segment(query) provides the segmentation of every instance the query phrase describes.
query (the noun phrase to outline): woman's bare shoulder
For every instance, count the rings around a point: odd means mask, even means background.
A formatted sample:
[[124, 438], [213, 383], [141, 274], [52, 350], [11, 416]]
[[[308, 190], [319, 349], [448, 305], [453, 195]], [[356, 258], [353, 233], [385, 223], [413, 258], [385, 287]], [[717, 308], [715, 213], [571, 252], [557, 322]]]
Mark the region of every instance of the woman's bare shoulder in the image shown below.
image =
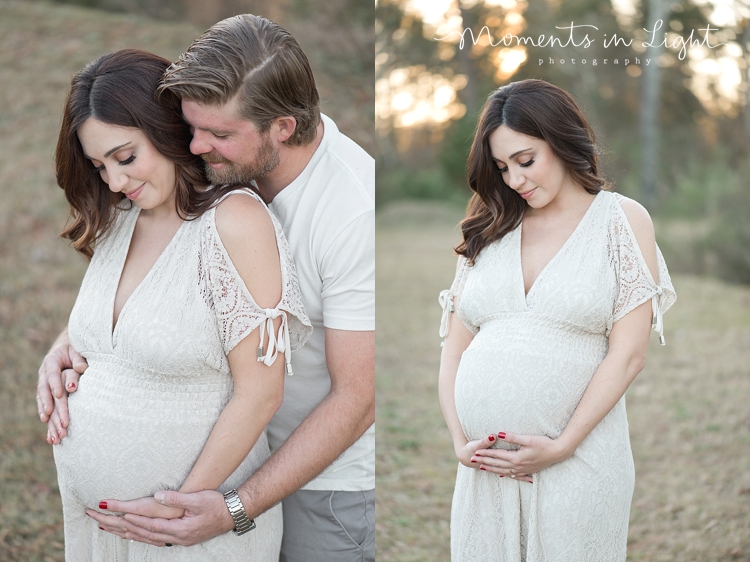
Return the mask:
[[274, 306], [280, 298], [280, 283], [279, 254], [274, 227], [269, 213], [264, 204], [248, 194], [232, 193], [217, 205], [215, 219], [216, 229], [230, 259], [258, 304], [264, 307]]
[[215, 222], [220, 235], [224, 240], [225, 234], [230, 237], [237, 235], [247, 238], [248, 234], [259, 235], [266, 233], [273, 236], [273, 226], [268, 211], [262, 203], [248, 193], [236, 192], [228, 195], [216, 206]]
[[623, 210], [634, 233], [639, 240], [643, 237], [654, 238], [654, 229], [653, 222], [648, 212], [645, 207], [633, 199], [617, 194], [616, 195], [618, 202]]
[[619, 196], [618, 201], [635, 236], [637, 244], [643, 255], [654, 279], [658, 278], [657, 256], [654, 226], [651, 218], [647, 210], [639, 203], [632, 199], [625, 197]]

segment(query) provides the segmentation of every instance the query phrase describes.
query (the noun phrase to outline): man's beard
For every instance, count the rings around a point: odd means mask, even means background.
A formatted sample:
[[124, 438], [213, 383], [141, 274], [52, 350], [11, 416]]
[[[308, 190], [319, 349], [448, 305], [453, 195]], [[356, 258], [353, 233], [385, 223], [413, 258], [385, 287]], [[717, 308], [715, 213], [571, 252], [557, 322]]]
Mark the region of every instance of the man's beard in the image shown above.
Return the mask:
[[[257, 156], [253, 162], [246, 164], [238, 164], [224, 158], [217, 154], [209, 153], [200, 156], [206, 163], [206, 174], [209, 180], [213, 185], [234, 184], [247, 184], [266, 175], [278, 166], [280, 161], [279, 152], [273, 147], [268, 134], [262, 136], [262, 142], [258, 150]], [[212, 168], [208, 163], [224, 163], [223, 169], [217, 170]]]

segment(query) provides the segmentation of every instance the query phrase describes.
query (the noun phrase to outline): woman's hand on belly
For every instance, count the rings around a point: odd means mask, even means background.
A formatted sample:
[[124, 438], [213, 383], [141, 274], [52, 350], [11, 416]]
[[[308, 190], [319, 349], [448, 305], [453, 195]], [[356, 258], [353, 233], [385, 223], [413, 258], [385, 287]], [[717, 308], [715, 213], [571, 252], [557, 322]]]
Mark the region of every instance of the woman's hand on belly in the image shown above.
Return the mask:
[[500, 432], [496, 437], [508, 443], [520, 445], [520, 449], [512, 450], [483, 448], [476, 450], [470, 461], [480, 465], [482, 469], [504, 476], [510, 476], [520, 480], [531, 481], [531, 475], [568, 458], [572, 455], [560, 445], [560, 443], [546, 436], [540, 435], [524, 435]]
[[[488, 448], [498, 439], [494, 434], [491, 434], [482, 439], [469, 441], [462, 445], [455, 445], [455, 452], [461, 464], [470, 468], [481, 470], [489, 470], [487, 466], [483, 466], [481, 458], [476, 455], [480, 451], [496, 451]], [[531, 482], [531, 478], [525, 474], [516, 476], [517, 479]]]

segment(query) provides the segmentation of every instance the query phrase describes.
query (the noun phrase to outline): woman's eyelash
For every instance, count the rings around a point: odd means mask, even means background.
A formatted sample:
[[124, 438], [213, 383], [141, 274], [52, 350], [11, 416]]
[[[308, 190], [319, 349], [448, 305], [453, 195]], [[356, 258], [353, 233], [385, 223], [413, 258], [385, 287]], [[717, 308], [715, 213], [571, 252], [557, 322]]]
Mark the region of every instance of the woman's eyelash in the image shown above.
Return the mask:
[[[530, 159], [529, 161], [523, 163], [519, 163], [519, 166], [525, 168], [530, 166], [534, 163], [534, 159]], [[503, 173], [507, 171], [509, 167], [505, 166], [501, 168], [498, 168], [499, 172]]]
[[[122, 161], [118, 161], [119, 166], [120, 165], [127, 165], [131, 163], [135, 160], [135, 154], [134, 154]], [[105, 169], [105, 165], [101, 165], [96, 167], [95, 167], [93, 171], [95, 173], [99, 173]]]

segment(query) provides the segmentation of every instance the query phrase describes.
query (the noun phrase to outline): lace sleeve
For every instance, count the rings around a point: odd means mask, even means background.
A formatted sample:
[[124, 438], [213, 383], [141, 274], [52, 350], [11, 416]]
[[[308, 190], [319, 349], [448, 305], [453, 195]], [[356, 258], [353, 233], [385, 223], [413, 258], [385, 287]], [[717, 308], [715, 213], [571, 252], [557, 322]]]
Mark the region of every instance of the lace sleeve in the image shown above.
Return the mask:
[[[468, 272], [470, 267], [467, 260], [464, 256], [460, 256], [458, 260], [457, 268], [455, 277], [450, 289], [446, 289], [440, 292], [438, 301], [442, 309], [442, 313], [439, 334], [443, 341], [447, 336], [449, 331], [450, 315], [458, 311], [459, 301], [462, 294]], [[478, 328], [470, 323], [459, 312], [459, 317], [467, 328], [475, 335], [478, 333]]]
[[660, 344], [665, 345], [662, 316], [676, 300], [676, 295], [662, 254], [657, 244], [658, 280], [654, 280], [624, 212], [618, 202], [610, 231], [613, 264], [617, 279], [617, 293], [612, 318], [607, 331], [607, 335], [613, 324], [637, 307], [650, 299], [652, 303], [652, 328], [659, 333]]
[[[255, 302], [231, 260], [221, 240], [215, 225], [215, 207], [205, 213], [201, 249], [201, 279], [204, 289], [204, 296], [216, 315], [217, 325], [224, 350], [228, 354], [237, 344], [254, 330], [260, 326], [260, 343], [257, 358], [270, 366], [280, 352], [286, 352], [287, 374], [292, 374], [290, 352], [302, 347], [312, 332], [312, 327], [302, 304], [298, 280], [288, 243], [276, 218], [268, 211], [274, 227], [281, 264], [282, 298], [276, 307], [263, 309]], [[282, 322], [278, 332], [274, 329], [273, 320], [281, 316]], [[255, 193], [243, 190], [239, 192], [249, 194], [265, 205]]]

